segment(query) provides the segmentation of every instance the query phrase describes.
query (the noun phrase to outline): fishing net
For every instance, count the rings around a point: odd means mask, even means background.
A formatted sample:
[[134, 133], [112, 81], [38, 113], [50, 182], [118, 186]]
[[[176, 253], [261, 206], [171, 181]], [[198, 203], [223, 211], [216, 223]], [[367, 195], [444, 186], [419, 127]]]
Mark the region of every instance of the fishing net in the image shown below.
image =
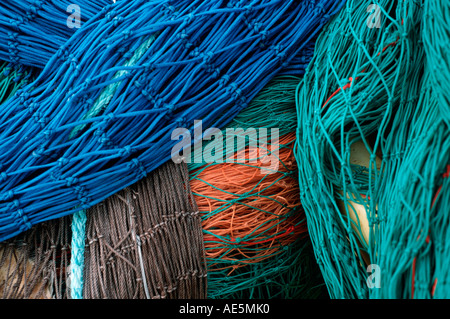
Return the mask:
[[[426, 1], [424, 6], [423, 25], [423, 41], [426, 54], [426, 62], [422, 98], [418, 104], [423, 106], [423, 113], [416, 114], [414, 127], [421, 128], [416, 136], [424, 137], [421, 147], [410, 147], [409, 164], [416, 165], [405, 169], [412, 181], [416, 181], [414, 191], [423, 195], [419, 197], [415, 196], [409, 198], [408, 207], [417, 207], [425, 212], [425, 217], [419, 215], [420, 220], [425, 222], [419, 231], [418, 240], [421, 244], [418, 248], [412, 263], [411, 298], [429, 298], [446, 299], [450, 298], [449, 287], [446, 279], [449, 275], [448, 258], [450, 250], [449, 243], [449, 226], [448, 216], [450, 200], [450, 163], [449, 114], [450, 103], [446, 93], [450, 76], [448, 47], [443, 44], [450, 40], [448, 18], [450, 3], [443, 1]], [[427, 151], [423, 151], [422, 145], [426, 145]], [[412, 167], [420, 168], [413, 171]], [[429, 233], [425, 232], [428, 225]], [[419, 178], [423, 177], [421, 184]]]
[[423, 36], [424, 48], [427, 57], [426, 61], [430, 70], [430, 75], [434, 88], [435, 95], [440, 109], [441, 115], [450, 126], [450, 111], [449, 109], [450, 101], [447, 93], [450, 88], [450, 68], [448, 46], [450, 27], [448, 23], [450, 16], [450, 5], [447, 1], [441, 0], [435, 1], [424, 1], [423, 28]]
[[[281, 153], [276, 159], [279, 168], [265, 167], [260, 163], [238, 165], [234, 164], [208, 165], [193, 163], [189, 164], [191, 177], [190, 184], [195, 194], [194, 198], [202, 214], [203, 241], [206, 248], [205, 253], [208, 276], [208, 298], [275, 298], [316, 297], [323, 293], [323, 283], [313, 257], [310, 243], [306, 235], [306, 225], [299, 201], [297, 177], [295, 175], [295, 161], [292, 148], [295, 135], [295, 89], [299, 79], [295, 77], [280, 77], [268, 85], [251, 103], [248, 110], [240, 113], [233, 122], [234, 125], [244, 124], [251, 125], [255, 120], [261, 126], [269, 128], [275, 124], [283, 133], [279, 148], [264, 146], [267, 150], [272, 149], [273, 153]], [[101, 223], [95, 228], [101, 232], [108, 230], [112, 233], [117, 233], [121, 227], [114, 221], [117, 210], [113, 206], [99, 208], [104, 212], [98, 216], [112, 221], [107, 225]], [[255, 111], [266, 112], [279, 115], [279, 121], [265, 121], [264, 117], [258, 120], [254, 117]], [[153, 199], [160, 207], [165, 201], [156, 195]], [[99, 267], [98, 258], [92, 258], [91, 267]], [[74, 238], [87, 236], [79, 233], [73, 226]], [[111, 290], [118, 289], [117, 283], [110, 279]], [[222, 194], [213, 193], [216, 187], [221, 186]], [[116, 238], [119, 243], [123, 237], [115, 235], [108, 239]], [[261, 170], [270, 170], [274, 174], [262, 174]], [[78, 298], [90, 298], [85, 292]], [[234, 154], [239, 157], [239, 149], [233, 149]], [[72, 290], [78, 285], [72, 280]], [[242, 181], [242, 175], [247, 175], [246, 182]], [[252, 120], [244, 120], [252, 113]], [[253, 155], [258, 156], [258, 148]], [[74, 221], [80, 217], [75, 214]], [[131, 280], [125, 279], [123, 285]], [[79, 271], [78, 276], [85, 278]], [[97, 278], [91, 282], [99, 282]], [[99, 209], [97, 204], [93, 209]], [[235, 210], [229, 213], [231, 207]]]
[[[77, 30], [83, 27], [85, 23], [103, 10], [106, 10], [117, 1], [112, 0], [79, 1], [75, 4], [70, 1], [37, 1], [22, 0], [18, 1], [4, 1], [0, 7], [0, 60], [9, 61], [15, 65], [30, 66], [41, 69], [45, 68], [46, 64], [52, 57]], [[308, 42], [302, 50], [280, 71], [280, 75], [294, 75], [298, 76], [303, 74], [313, 54], [315, 34], [313, 40]], [[260, 31], [262, 36], [266, 36], [266, 30], [259, 30], [262, 26], [258, 21], [248, 26]], [[235, 6], [231, 0], [229, 6]]]
[[[448, 24], [449, 4], [444, 0], [360, 1], [340, 1], [299, 2], [289, 1], [179, 1], [122, 1], [116, 4], [90, 2], [80, 30], [67, 29], [67, 4], [62, 1], [20, 1], [0, 6], [0, 58], [14, 63], [0, 65], [0, 89], [0, 189], [0, 295], [5, 298], [318, 298], [325, 292], [332, 298], [448, 298], [450, 179], [449, 101]], [[203, 119], [203, 127], [218, 127], [222, 133], [203, 145], [195, 138], [197, 149], [234, 161], [170, 163], [173, 130], [180, 126], [195, 134], [194, 119]], [[239, 147], [217, 148], [228, 138], [227, 128], [266, 129], [264, 140], [248, 138]], [[30, 85], [31, 71], [21, 65], [44, 68]], [[33, 36], [32, 27], [52, 19], [56, 18]], [[51, 40], [45, 45], [46, 33]]]
[[149, 177], [130, 187], [112, 196], [87, 211], [83, 298], [88, 299], [145, 299], [154, 298], [173, 299], [206, 298], [206, 273], [201, 222], [196, 205], [189, 190], [188, 172], [185, 164], [176, 164], [169, 162], [153, 172]]
[[67, 285], [69, 276], [71, 231], [70, 230], [70, 217], [66, 217], [59, 219], [50, 221], [37, 225], [28, 231], [21, 234], [13, 238], [0, 243], [0, 299], [67, 299], [71, 296]]
[[[191, 185], [202, 219], [206, 257], [208, 268], [208, 297], [213, 298], [308, 298], [318, 291], [308, 291], [320, 283], [314, 276], [313, 255], [308, 255], [307, 229], [304, 214], [300, 205], [293, 146], [295, 133], [281, 137], [279, 155], [280, 166], [276, 172], [269, 174], [260, 173], [264, 165], [260, 163], [249, 164], [229, 163], [209, 165], [191, 172]], [[250, 151], [249, 158], [257, 158], [259, 149], [247, 148], [240, 152]], [[311, 270], [310, 276], [305, 274]]]
[[[203, 297], [214, 298], [314, 298], [323, 295], [323, 282], [313, 256], [311, 244], [307, 237], [305, 218], [299, 200], [295, 161], [292, 148], [295, 136], [295, 89], [299, 79], [295, 77], [279, 77], [268, 85], [251, 103], [248, 109], [240, 113], [231, 124], [236, 127], [252, 126], [279, 129], [282, 135], [277, 144], [278, 149], [271, 145], [263, 146], [269, 151], [268, 155], [277, 153], [278, 168], [264, 165], [260, 162], [242, 165], [233, 163], [217, 165], [191, 164], [191, 184], [197, 192], [194, 199], [202, 206], [203, 226], [198, 219], [198, 230], [204, 234], [195, 237], [195, 227], [190, 229], [179, 239], [177, 234], [169, 234], [178, 242], [192, 242], [201, 237], [201, 244], [207, 246], [205, 253], [208, 276], [208, 291], [199, 283], [176, 288], [176, 276], [165, 270], [160, 277], [158, 269], [171, 269], [178, 259], [182, 266], [190, 256], [174, 254], [170, 243], [175, 243], [164, 236], [159, 242], [140, 241], [143, 248], [141, 255], [137, 254], [139, 241], [133, 239], [133, 233], [138, 234], [137, 225], [146, 229], [146, 219], [158, 215], [152, 207], [165, 208], [181, 201], [166, 195], [172, 189], [183, 189], [183, 180], [171, 162], [165, 170], [159, 169], [148, 178], [132, 187], [112, 196], [84, 213], [75, 214], [72, 223], [72, 238], [69, 286], [72, 298], [146, 298], [151, 290], [151, 297], [179, 297], [180, 292], [184, 291], [183, 297]], [[142, 186], [149, 184], [167, 185], [159, 193]], [[214, 192], [209, 183], [221, 186], [221, 193]], [[172, 287], [169, 292], [161, 293], [160, 287]], [[163, 258], [153, 264], [155, 255]], [[261, 114], [271, 114], [271, 121]], [[234, 154], [239, 157], [239, 149], [233, 149]], [[262, 174], [263, 170], [269, 170], [273, 174]], [[249, 176], [243, 184], [242, 174]], [[231, 207], [234, 212], [232, 217], [228, 216]], [[190, 252], [189, 247], [177, 251]], [[148, 229], [161, 229], [151, 225]], [[196, 288], [204, 292], [195, 294]], [[254, 157], [260, 154], [255, 148]], [[85, 228], [81, 233], [78, 224]], [[146, 267], [141, 265], [141, 257]]]
[[49, 1], [27, 0], [5, 0], [0, 6], [0, 60], [12, 62], [15, 65], [30, 66], [42, 69], [54, 54], [82, 25], [105, 7], [112, 4], [113, 0], [100, 0], [76, 1], [76, 6], [73, 1], [55, 0]]
[[302, 204], [306, 212], [309, 233], [314, 247], [315, 255], [332, 298], [411, 298], [420, 286], [420, 297], [430, 297], [435, 291], [435, 272], [443, 267], [440, 243], [444, 243], [448, 226], [443, 220], [448, 211], [448, 191], [444, 191], [432, 205], [438, 186], [444, 188], [449, 155], [448, 128], [442, 110], [446, 106], [438, 106], [433, 96], [429, 68], [424, 69], [425, 55], [423, 41], [423, 3], [415, 1], [347, 1], [346, 6], [324, 30], [317, 41], [315, 55], [297, 89], [298, 129], [296, 148]]
[[188, 172], [184, 165], [169, 162], [151, 174], [150, 177], [118, 193], [90, 209], [86, 212], [86, 237], [80, 247], [83, 251], [83, 268], [77, 274], [81, 274], [83, 283], [77, 283], [76, 266], [71, 259], [71, 253], [74, 249], [71, 227], [72, 220], [70, 216], [42, 223], [22, 234], [0, 243], [0, 295], [2, 299], [71, 299], [75, 297], [73, 290], [81, 287], [84, 291], [80, 297], [88, 299], [106, 298], [110, 299], [163, 298], [206, 298], [206, 273], [201, 222], [198, 212], [189, 189]]
[[[375, 261], [383, 272], [379, 288], [373, 292], [373, 297], [386, 298], [449, 298], [447, 285], [444, 278], [448, 273], [447, 259], [448, 253], [448, 212], [449, 198], [448, 182], [450, 150], [450, 135], [446, 122], [440, 113], [429, 71], [426, 68], [421, 85], [421, 94], [414, 104], [417, 107], [401, 120], [397, 120], [395, 125], [406, 138], [405, 145], [394, 145], [393, 150], [401, 149], [402, 155], [401, 161], [395, 157], [391, 160], [400, 162], [395, 172], [396, 178], [387, 178], [391, 191], [383, 194], [378, 213], [386, 219], [386, 224], [380, 231], [380, 243]], [[405, 129], [403, 120], [407, 120], [411, 125]]]
[[[323, 295], [323, 280], [315, 262], [307, 232], [306, 220], [300, 202], [296, 165], [293, 150], [296, 126], [295, 91], [299, 78], [291, 76], [282, 76], [273, 80], [253, 99], [247, 108], [237, 115], [229, 125], [222, 130], [223, 142], [216, 136], [222, 147], [214, 140], [210, 142], [205, 141], [202, 149], [205, 158], [209, 151], [220, 155], [216, 161], [204, 162], [192, 162], [188, 164], [191, 178], [191, 187], [202, 217], [206, 257], [208, 269], [208, 298], [314, 298]], [[236, 142], [232, 147], [227, 147], [230, 128], [244, 130], [248, 132], [256, 128], [267, 130], [267, 142], [261, 145], [262, 135], [244, 136], [245, 142], [240, 144]], [[264, 161], [264, 157], [274, 156], [272, 161]], [[215, 151], [210, 148], [215, 143]], [[195, 155], [191, 154], [192, 161]]]
[[[389, 223], [383, 228], [377, 260], [386, 278], [382, 278], [380, 290], [374, 292], [375, 297], [424, 299], [433, 298], [449, 298], [448, 284], [445, 279], [448, 274], [448, 215], [450, 199], [448, 179], [450, 171], [450, 140], [448, 114], [449, 104], [443, 97], [442, 91], [447, 83], [442, 80], [448, 76], [447, 62], [448, 54], [443, 50], [437, 49], [442, 45], [435, 42], [438, 36], [439, 41], [448, 41], [449, 35], [445, 33], [448, 26], [441, 18], [448, 13], [449, 3], [424, 1], [419, 17], [421, 23], [416, 29], [422, 40], [418, 42], [424, 52], [420, 81], [416, 80], [417, 92], [413, 101], [400, 106], [399, 114], [392, 122], [393, 131], [398, 132], [398, 137], [392, 136], [386, 140], [391, 147], [389, 155], [390, 162], [395, 163], [394, 167], [387, 172], [397, 174], [395, 179], [390, 175], [386, 183], [392, 190], [383, 194], [383, 211]], [[442, 75], [436, 74], [436, 63], [440, 65]]]
[[310, 48], [309, 43], [343, 2], [321, 1], [314, 4], [294, 1], [221, 2], [183, 1], [173, 2], [165, 1], [120, 1], [104, 8], [68, 39], [50, 59], [37, 79], [6, 102], [0, 110], [0, 158], [2, 194], [0, 200], [0, 240], [4, 240], [25, 231], [35, 224], [51, 219], [62, 217], [90, 207], [143, 178], [150, 172], [171, 158], [170, 149], [175, 143], [171, 138], [171, 132], [177, 127], [193, 128], [194, 119], [202, 118], [205, 126], [224, 126], [242, 109], [273, 76], [284, 67], [303, 49]]
[[[190, 190], [186, 165], [169, 162], [156, 170], [146, 179], [110, 197], [86, 212], [85, 236], [79, 248], [83, 250], [83, 268], [77, 272], [78, 265], [73, 263], [71, 253], [75, 248], [71, 228], [72, 218], [69, 216], [36, 225], [30, 230], [13, 238], [0, 243], [0, 291], [2, 299], [71, 299], [80, 297], [73, 292], [74, 288], [84, 289], [80, 296], [86, 299], [140, 299], [153, 298], [202, 299], [206, 298], [206, 268], [205, 264], [201, 220]], [[82, 282], [77, 282], [80, 273]]]

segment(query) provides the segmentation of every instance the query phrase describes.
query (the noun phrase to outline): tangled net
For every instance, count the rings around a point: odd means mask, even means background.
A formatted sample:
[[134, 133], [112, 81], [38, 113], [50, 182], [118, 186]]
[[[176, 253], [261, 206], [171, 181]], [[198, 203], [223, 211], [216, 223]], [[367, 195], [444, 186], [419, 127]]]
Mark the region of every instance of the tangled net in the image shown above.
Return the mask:
[[[449, 155], [448, 125], [443, 111], [447, 105], [438, 106], [433, 96], [428, 63], [435, 63], [425, 53], [422, 37], [426, 38], [427, 31], [423, 28], [425, 1], [376, 1], [376, 8], [371, 1], [347, 1], [346, 6], [330, 23], [318, 39], [315, 55], [297, 89], [298, 129], [296, 149], [302, 204], [307, 215], [308, 227], [317, 260], [332, 298], [406, 298], [417, 297], [420, 286], [420, 297], [437, 297], [434, 273], [443, 265], [441, 249], [447, 232], [447, 225], [441, 222], [448, 211], [448, 193], [445, 179]], [[374, 266], [378, 266], [380, 271], [375, 289], [370, 276]], [[432, 203], [439, 188], [439, 197]]]

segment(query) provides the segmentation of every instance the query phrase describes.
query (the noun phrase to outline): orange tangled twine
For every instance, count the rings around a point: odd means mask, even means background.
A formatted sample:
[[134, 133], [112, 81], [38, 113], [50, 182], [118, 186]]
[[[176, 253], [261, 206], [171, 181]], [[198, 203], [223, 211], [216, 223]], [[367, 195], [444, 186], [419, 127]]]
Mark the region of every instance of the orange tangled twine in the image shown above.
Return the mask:
[[[296, 173], [297, 169], [293, 148], [296, 133], [289, 133], [280, 138], [278, 151], [279, 155], [278, 170], [271, 174], [263, 174], [260, 168], [268, 166], [261, 159], [256, 163], [226, 163], [206, 165], [192, 172], [191, 187], [203, 219], [204, 241], [207, 260], [214, 265], [210, 270], [222, 270], [226, 268], [231, 268], [231, 272], [237, 268], [252, 263], [257, 263], [280, 252], [282, 248], [307, 235], [307, 229], [305, 215], [301, 207], [298, 182]], [[262, 148], [247, 147], [243, 152], [247, 152], [249, 160], [253, 156], [260, 156]], [[233, 158], [238, 158], [239, 153]]]

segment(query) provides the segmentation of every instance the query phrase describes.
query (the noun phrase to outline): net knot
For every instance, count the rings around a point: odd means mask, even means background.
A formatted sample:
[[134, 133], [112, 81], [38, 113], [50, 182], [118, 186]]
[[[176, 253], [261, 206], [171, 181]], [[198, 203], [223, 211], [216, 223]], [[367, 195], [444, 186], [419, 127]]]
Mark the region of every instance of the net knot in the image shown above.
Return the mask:
[[114, 20], [112, 19], [116, 16], [116, 12], [117, 11], [113, 10], [109, 12], [105, 15], [105, 17], [108, 22]]
[[43, 133], [43, 134], [45, 138], [45, 139], [49, 140], [54, 133], [54, 130], [50, 129], [46, 129]]
[[15, 224], [20, 227], [19, 228], [21, 232], [31, 229], [32, 225], [29, 221], [28, 217], [24, 213], [23, 209], [18, 209], [15, 213]]
[[112, 21], [113, 21], [113, 26], [116, 27], [123, 21], [123, 17], [119, 16], [120, 17], [114, 17]]
[[36, 7], [32, 5], [32, 6], [29, 7], [29, 12], [27, 14], [27, 18], [30, 19], [34, 18], [35, 17], [37, 13], [37, 9]]
[[254, 7], [251, 5], [247, 5], [243, 7], [244, 10], [246, 15], [250, 15], [254, 10]]
[[16, 19], [10, 19], [9, 22], [10, 24], [15, 30], [16, 31], [20, 32], [19, 26], [24, 23], [24, 21], [22, 17], [18, 16], [17, 15]]
[[37, 158], [41, 157], [44, 153], [44, 148], [41, 146], [37, 148], [32, 152], [32, 156], [36, 158]]
[[214, 56], [214, 53], [210, 51], [209, 51], [205, 53], [203, 53], [203, 63], [207, 65], [210, 65], [212, 60]]
[[108, 113], [105, 117], [107, 122], [114, 120], [116, 116], [115, 115], [112, 111], [111, 113]]
[[200, 55], [200, 51], [198, 47], [195, 47], [190, 54], [191, 57], [195, 58], [199, 56]]
[[15, 195], [13, 190], [11, 190], [7, 192], [2, 194], [2, 199], [3, 201], [7, 201], [11, 200], [14, 196]]
[[122, 32], [122, 37], [125, 41], [126, 40], [134, 33], [130, 30], [126, 30]]
[[176, 109], [176, 107], [174, 103], [167, 103], [166, 105], [165, 103], [165, 108], [167, 112], [166, 115], [170, 117], [172, 117], [174, 112]]
[[178, 38], [182, 40], [186, 39], [188, 36], [187, 32], [186, 34], [186, 29], [182, 29], [177, 35]]
[[69, 162], [70, 161], [66, 158], [62, 157], [58, 159], [58, 166], [61, 167], [62, 167], [68, 164]]
[[92, 79], [90, 78], [86, 78], [84, 81], [84, 83], [82, 85], [83, 90], [85, 90], [91, 87], [92, 81]]
[[262, 30], [264, 31], [260, 31], [259, 34], [260, 41], [262, 46], [264, 46], [267, 40], [268, 34], [270, 33], [266, 30]]
[[70, 187], [78, 183], [78, 178], [72, 177], [68, 177], [66, 180], [66, 186], [69, 187]]
[[226, 75], [223, 75], [219, 81], [219, 85], [220, 87], [224, 87], [230, 80], [230, 76], [228, 74], [224, 74]]
[[184, 19], [184, 21], [186, 24], [190, 24], [193, 20], [195, 17], [195, 16], [192, 12], [188, 14], [187, 14]]
[[22, 104], [24, 104], [25, 100], [26, 100], [30, 97], [30, 93], [25, 91], [22, 91], [19, 96], [19, 102]]
[[6, 172], [2, 172], [1, 174], [0, 172], [0, 182], [3, 182], [7, 180], [8, 176]]
[[119, 153], [120, 156], [123, 157], [128, 157], [132, 154], [134, 150], [133, 149], [130, 145], [126, 145], [128, 146], [123, 147]]
[[219, 78], [220, 74], [220, 68], [215, 68], [212, 74], [212, 78], [215, 79]]

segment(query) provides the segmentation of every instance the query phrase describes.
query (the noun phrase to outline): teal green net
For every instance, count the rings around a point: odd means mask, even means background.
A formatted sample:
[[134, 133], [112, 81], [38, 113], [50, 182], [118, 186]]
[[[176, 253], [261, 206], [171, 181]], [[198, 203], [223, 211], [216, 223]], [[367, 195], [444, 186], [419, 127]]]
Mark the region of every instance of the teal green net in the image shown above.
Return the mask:
[[446, 288], [447, 241], [449, 195], [447, 174], [450, 155], [448, 116], [448, 103], [445, 93], [447, 60], [448, 26], [444, 21], [449, 11], [449, 4], [442, 1], [407, 1], [347, 1], [346, 6], [327, 26], [318, 40], [314, 57], [297, 89], [298, 128], [296, 150], [302, 204], [306, 213], [309, 231], [317, 260], [331, 298], [412, 298], [445, 296]]
[[15, 66], [8, 62], [0, 61], [0, 104], [6, 101], [14, 95], [20, 88], [24, 86], [31, 81], [32, 73], [31, 68], [27, 68], [20, 66]]

